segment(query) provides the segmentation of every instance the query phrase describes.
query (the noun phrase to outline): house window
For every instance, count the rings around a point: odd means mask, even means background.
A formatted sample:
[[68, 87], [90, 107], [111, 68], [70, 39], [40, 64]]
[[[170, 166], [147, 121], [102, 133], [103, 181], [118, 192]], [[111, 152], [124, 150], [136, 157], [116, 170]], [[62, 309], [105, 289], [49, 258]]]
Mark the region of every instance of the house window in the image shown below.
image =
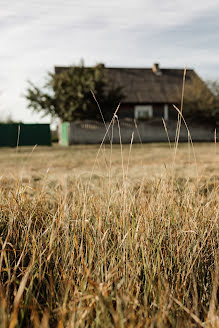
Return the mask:
[[144, 119], [142, 120], [147, 119], [154, 117], [153, 116], [153, 109], [152, 105], [139, 105], [135, 106], [135, 119], [141, 119], [139, 120]]
[[168, 112], [168, 105], [164, 105], [164, 120], [168, 120], [169, 117]]

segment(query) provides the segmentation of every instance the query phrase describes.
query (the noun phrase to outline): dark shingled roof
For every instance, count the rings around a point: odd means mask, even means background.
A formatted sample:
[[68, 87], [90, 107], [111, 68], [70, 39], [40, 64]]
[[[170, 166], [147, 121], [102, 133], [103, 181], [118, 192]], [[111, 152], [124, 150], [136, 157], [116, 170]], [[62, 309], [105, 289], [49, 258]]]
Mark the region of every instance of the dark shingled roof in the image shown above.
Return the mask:
[[[160, 75], [153, 72], [152, 68], [110, 68], [104, 67], [104, 71], [108, 82], [107, 88], [122, 86], [122, 91], [125, 97], [122, 103], [179, 103], [181, 98], [184, 69], [160, 69]], [[186, 84], [194, 78], [199, 78], [194, 70], [188, 69], [186, 72]], [[67, 67], [55, 67], [55, 73], [59, 73], [69, 68]]]

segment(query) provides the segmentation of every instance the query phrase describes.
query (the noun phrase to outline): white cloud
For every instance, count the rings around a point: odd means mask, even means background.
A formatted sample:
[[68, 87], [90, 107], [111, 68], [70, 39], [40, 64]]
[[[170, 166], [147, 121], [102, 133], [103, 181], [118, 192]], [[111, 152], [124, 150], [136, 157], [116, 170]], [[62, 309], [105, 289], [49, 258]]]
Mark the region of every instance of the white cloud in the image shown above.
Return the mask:
[[[1, 42], [0, 65], [0, 90], [5, 91], [0, 96], [1, 106], [11, 112], [14, 118], [28, 121], [38, 119], [38, 116], [32, 116], [29, 110], [25, 109], [26, 104], [21, 95], [25, 91], [27, 78], [37, 82], [42, 80], [48, 70], [52, 70], [54, 65], [67, 65], [78, 62], [81, 57], [85, 58], [85, 63], [91, 65], [97, 62], [104, 62], [108, 65], [121, 66], [147, 66], [158, 60], [165, 66], [193, 66], [205, 74], [213, 72], [213, 64], [218, 64], [218, 57], [215, 52], [219, 50], [213, 33], [212, 39], [206, 37], [207, 49], [203, 44], [204, 36], [198, 32], [197, 26], [210, 25], [211, 17], [215, 20], [215, 13], [219, 13], [219, 2], [214, 0], [205, 1], [201, 0], [197, 2], [189, 0], [170, 0], [166, 1], [156, 0], [138, 0], [134, 1], [126, 0], [95, 0], [91, 1], [85, 0], [64, 1], [50, 0], [24, 0], [18, 3], [13, 0], [2, 1], [0, 7], [0, 38]], [[202, 22], [201, 18], [210, 17], [208, 21]], [[185, 31], [184, 26], [189, 26], [191, 30]], [[193, 36], [194, 26], [196, 26], [195, 35]]]

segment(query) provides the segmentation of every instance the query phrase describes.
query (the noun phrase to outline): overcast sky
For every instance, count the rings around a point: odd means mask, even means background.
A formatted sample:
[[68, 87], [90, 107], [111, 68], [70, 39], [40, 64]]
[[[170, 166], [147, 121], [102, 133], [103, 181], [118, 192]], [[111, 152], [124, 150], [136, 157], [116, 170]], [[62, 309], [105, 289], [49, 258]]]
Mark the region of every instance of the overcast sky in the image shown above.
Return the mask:
[[87, 65], [92, 65], [101, 62], [110, 67], [151, 67], [154, 62], [159, 62], [161, 67], [192, 67], [204, 79], [219, 79], [219, 0], [134, 0], [61, 0], [24, 0], [20, 1], [8, 0], [0, 0], [0, 110], [1, 120], [11, 115], [13, 119], [26, 122], [49, 122], [48, 118], [41, 119], [39, 115], [34, 114], [27, 107], [26, 100], [22, 97], [27, 87], [27, 79], [41, 86], [48, 71], [52, 71], [55, 65], [65, 66], [78, 63], [82, 57]]

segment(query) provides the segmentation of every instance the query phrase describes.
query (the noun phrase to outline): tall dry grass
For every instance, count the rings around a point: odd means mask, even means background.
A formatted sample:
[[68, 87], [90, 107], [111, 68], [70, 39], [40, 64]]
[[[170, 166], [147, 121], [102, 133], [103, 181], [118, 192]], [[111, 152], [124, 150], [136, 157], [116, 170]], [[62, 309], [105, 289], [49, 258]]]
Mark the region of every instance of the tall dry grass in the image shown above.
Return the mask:
[[127, 186], [124, 179], [120, 184], [109, 184], [108, 180], [100, 178], [98, 189], [89, 188], [78, 180], [67, 180], [55, 185], [43, 182], [33, 186], [28, 182], [2, 179], [0, 199], [1, 212], [0, 225], [0, 280], [1, 286], [0, 327], [168, 327], [218, 327], [218, 263], [219, 259], [218, 200], [218, 181], [216, 177], [208, 180], [175, 178], [168, 175], [144, 181], [139, 185]]
[[[205, 179], [197, 174], [195, 178], [177, 177], [175, 168], [181, 123], [184, 119], [180, 108], [175, 147], [171, 148], [172, 156], [171, 165], [162, 176], [146, 179], [137, 184], [128, 184], [129, 167], [132, 151], [132, 138], [126, 164], [123, 157], [122, 139], [120, 144], [122, 177], [119, 183], [114, 183], [112, 177], [112, 142], [108, 162], [108, 178], [98, 177], [98, 189], [91, 184], [95, 166], [103, 147], [103, 143], [98, 151], [90, 177], [87, 182], [79, 179], [64, 179], [58, 183], [50, 183], [45, 179], [34, 184], [29, 180], [22, 181], [18, 178], [0, 180], [0, 246], [0, 328], [29, 327], [55, 327], [59, 328], [90, 327], [219, 327], [218, 285], [219, 281], [219, 239], [218, 176], [213, 176]], [[189, 140], [189, 152], [197, 165], [191, 138], [188, 130]], [[119, 123], [116, 112], [110, 124]]]

